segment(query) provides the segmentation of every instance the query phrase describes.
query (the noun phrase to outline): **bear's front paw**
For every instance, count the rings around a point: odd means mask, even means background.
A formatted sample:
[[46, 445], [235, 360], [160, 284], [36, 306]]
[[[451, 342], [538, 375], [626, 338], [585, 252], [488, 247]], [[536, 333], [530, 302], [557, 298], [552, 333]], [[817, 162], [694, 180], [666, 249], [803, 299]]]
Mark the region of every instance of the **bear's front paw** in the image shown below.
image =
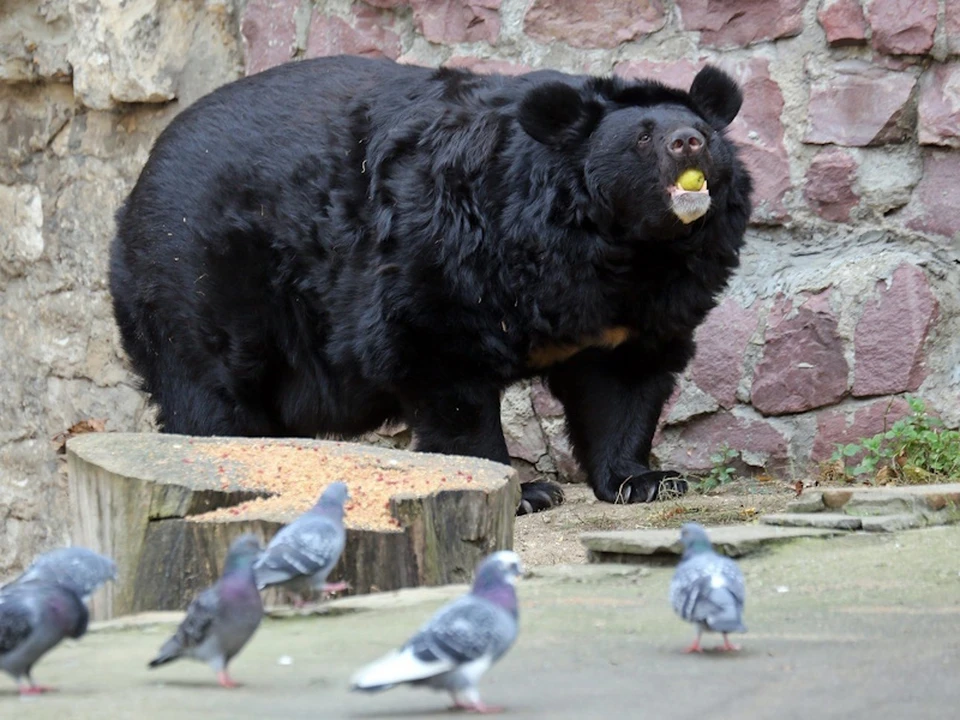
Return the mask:
[[520, 504], [517, 509], [516, 515], [532, 514], [562, 504], [564, 497], [561, 487], [556, 483], [545, 481], [534, 481], [521, 484], [522, 495]]
[[677, 471], [646, 470], [628, 476], [618, 482], [616, 478], [611, 478], [606, 486], [595, 488], [595, 494], [600, 501], [620, 504], [653, 502], [658, 499], [667, 499], [684, 495], [687, 491], [688, 484]]

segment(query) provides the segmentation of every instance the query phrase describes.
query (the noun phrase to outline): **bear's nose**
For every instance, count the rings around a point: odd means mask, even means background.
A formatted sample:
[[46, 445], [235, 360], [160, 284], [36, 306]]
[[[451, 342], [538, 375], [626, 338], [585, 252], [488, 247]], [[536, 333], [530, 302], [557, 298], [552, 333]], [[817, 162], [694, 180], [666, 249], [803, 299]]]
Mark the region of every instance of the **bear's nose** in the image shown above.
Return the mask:
[[690, 157], [695, 156], [700, 153], [705, 143], [705, 138], [700, 132], [693, 128], [685, 127], [677, 130], [670, 134], [668, 138], [668, 149], [671, 154], [677, 157]]

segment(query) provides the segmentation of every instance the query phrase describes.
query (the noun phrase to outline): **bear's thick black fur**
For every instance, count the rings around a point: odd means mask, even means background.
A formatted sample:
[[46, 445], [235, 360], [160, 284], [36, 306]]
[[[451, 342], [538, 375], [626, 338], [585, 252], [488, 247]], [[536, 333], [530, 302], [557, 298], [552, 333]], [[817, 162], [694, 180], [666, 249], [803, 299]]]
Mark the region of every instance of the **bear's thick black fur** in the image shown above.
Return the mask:
[[[117, 214], [118, 233], [112, 247], [110, 285], [123, 345], [157, 407], [163, 431], [199, 435], [352, 437], [394, 419], [410, 424], [419, 450], [509, 460], [500, 424], [500, 393], [509, 383], [541, 375], [565, 408], [571, 442], [598, 498], [609, 502], [651, 501], [665, 482], [684, 489], [676, 473], [649, 469], [651, 442], [661, 410], [694, 352], [693, 334], [734, 272], [750, 212], [751, 180], [723, 132], [743, 100], [735, 82], [715, 67], [703, 68], [687, 93], [655, 82], [567, 75], [547, 70], [511, 78], [399, 65], [388, 61], [341, 57], [291, 63], [223, 86], [183, 111], [161, 134], [130, 196]], [[553, 483], [526, 484], [520, 512], [541, 509], [563, 498]], [[708, 186], [698, 193], [678, 191], [678, 175], [687, 168], [702, 169]]]

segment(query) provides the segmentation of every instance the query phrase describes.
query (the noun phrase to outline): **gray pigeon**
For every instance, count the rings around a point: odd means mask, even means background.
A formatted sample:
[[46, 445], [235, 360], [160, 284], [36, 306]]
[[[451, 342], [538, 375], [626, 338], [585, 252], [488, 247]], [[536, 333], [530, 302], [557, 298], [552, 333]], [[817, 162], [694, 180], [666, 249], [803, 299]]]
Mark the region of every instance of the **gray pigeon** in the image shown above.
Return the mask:
[[237, 686], [229, 676], [227, 666], [250, 639], [260, 624], [263, 614], [263, 605], [255, 581], [253, 566], [262, 551], [260, 541], [252, 534], [244, 534], [232, 542], [226, 559], [223, 573], [218, 582], [195, 597], [188, 607], [186, 615], [174, 635], [161, 647], [157, 656], [149, 664], [150, 669], [186, 657], [205, 662], [216, 671], [221, 686], [231, 688]]
[[742, 573], [735, 561], [714, 551], [705, 529], [697, 523], [685, 523], [681, 529], [681, 539], [684, 549], [681, 561], [677, 566], [670, 587], [670, 602], [675, 612], [683, 619], [697, 626], [697, 637], [686, 652], [701, 652], [700, 639], [704, 631], [721, 632], [725, 642], [718, 649], [726, 651], [741, 649], [729, 642], [728, 633], [748, 631], [742, 620], [745, 597], [745, 585]]
[[11, 584], [0, 590], [0, 668], [15, 678], [21, 695], [38, 694], [51, 690], [34, 683], [31, 674], [32, 667], [46, 653], [67, 637], [78, 639], [86, 633], [89, 619], [88, 609], [75, 590], [67, 585], [40, 579]]
[[326, 584], [326, 579], [340, 558], [345, 546], [345, 532], [343, 524], [344, 504], [349, 497], [346, 484], [338, 481], [329, 485], [312, 508], [279, 531], [272, 539], [255, 567], [258, 588], [262, 589], [279, 584], [300, 596], [296, 604], [303, 605], [302, 597], [312, 591], [333, 592], [344, 590], [350, 587], [345, 583]]
[[447, 691], [452, 695], [456, 708], [480, 712], [496, 712], [502, 709], [488, 706], [481, 701], [477, 685], [480, 678], [513, 644], [518, 634], [518, 605], [514, 582], [523, 573], [519, 556], [511, 551], [501, 551], [489, 555], [479, 564], [471, 591], [466, 595], [442, 607], [406, 644], [357, 672], [351, 680], [351, 689], [370, 692], [384, 690], [403, 683]]
[[6, 586], [36, 580], [67, 583], [79, 592], [85, 603], [97, 588], [108, 581], [116, 580], [117, 566], [113, 560], [91, 550], [80, 547], [68, 547], [56, 549], [38, 556], [33, 562], [21, 575]]

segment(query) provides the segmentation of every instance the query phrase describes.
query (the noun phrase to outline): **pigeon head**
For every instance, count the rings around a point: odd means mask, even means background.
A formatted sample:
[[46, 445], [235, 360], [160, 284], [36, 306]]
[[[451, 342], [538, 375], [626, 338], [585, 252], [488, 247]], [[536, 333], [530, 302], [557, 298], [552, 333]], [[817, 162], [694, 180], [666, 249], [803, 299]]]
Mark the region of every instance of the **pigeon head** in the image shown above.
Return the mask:
[[263, 547], [260, 541], [255, 535], [248, 533], [237, 537], [230, 546], [224, 566], [224, 574], [240, 571], [248, 570], [252, 571], [254, 564], [259, 558], [263, 551]]
[[712, 545], [704, 527], [698, 523], [691, 522], [684, 524], [681, 528], [681, 542], [684, 548], [683, 555], [687, 556], [712, 550]]
[[326, 514], [342, 518], [344, 505], [350, 496], [346, 483], [341, 481], [336, 481], [325, 488], [315, 506], [314, 510]]
[[523, 573], [522, 564], [518, 555], [512, 551], [501, 551], [490, 554], [482, 560], [477, 569], [474, 582], [474, 589], [505, 584], [514, 585], [516, 581]]
[[523, 573], [522, 566], [519, 556], [513, 551], [500, 551], [487, 556], [479, 565], [477, 569], [471, 592], [475, 596], [483, 598], [500, 606], [516, 617], [518, 612], [517, 596], [514, 586], [515, 582]]

